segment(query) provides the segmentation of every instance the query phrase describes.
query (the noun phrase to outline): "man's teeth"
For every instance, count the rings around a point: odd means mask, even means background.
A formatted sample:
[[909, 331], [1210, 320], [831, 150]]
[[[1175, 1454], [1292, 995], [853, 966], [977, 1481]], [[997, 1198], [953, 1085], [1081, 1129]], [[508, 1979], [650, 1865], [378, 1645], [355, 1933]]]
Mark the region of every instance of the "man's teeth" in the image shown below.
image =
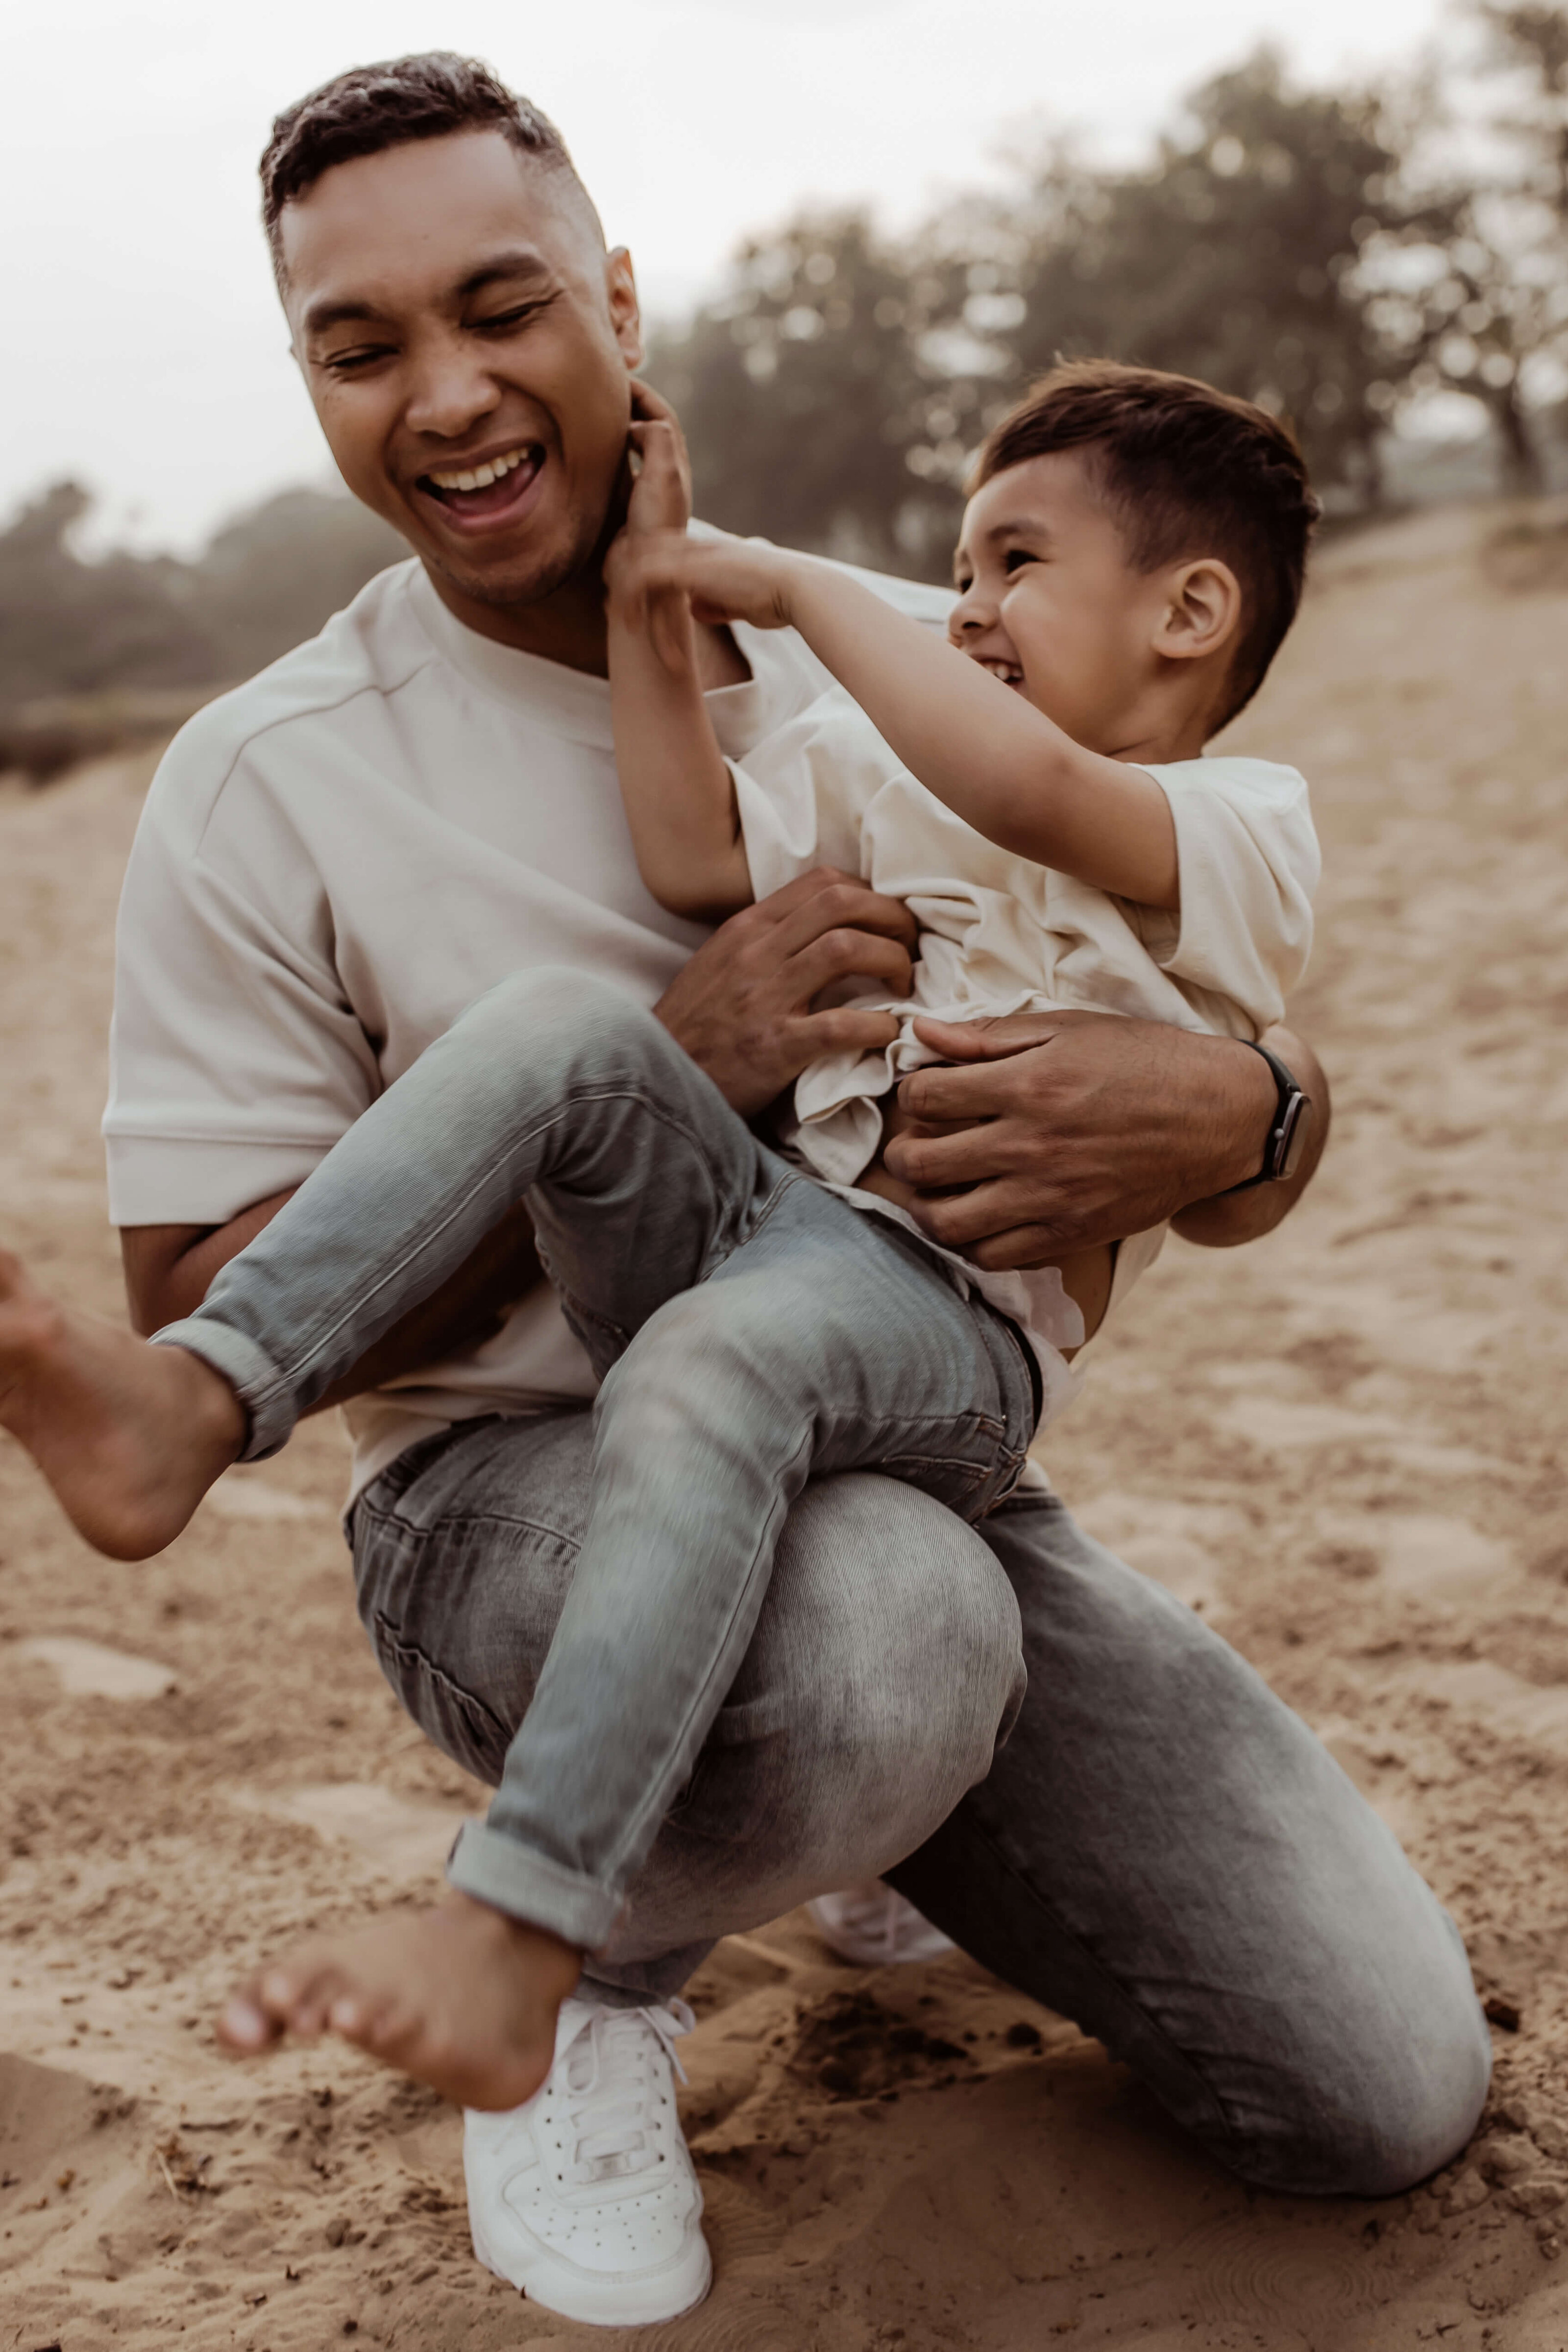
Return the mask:
[[469, 491], [489, 487], [525, 462], [531, 453], [529, 446], [523, 446], [488, 461], [475, 468], [448, 471], [431, 471], [427, 478], [436, 488], [445, 491]]

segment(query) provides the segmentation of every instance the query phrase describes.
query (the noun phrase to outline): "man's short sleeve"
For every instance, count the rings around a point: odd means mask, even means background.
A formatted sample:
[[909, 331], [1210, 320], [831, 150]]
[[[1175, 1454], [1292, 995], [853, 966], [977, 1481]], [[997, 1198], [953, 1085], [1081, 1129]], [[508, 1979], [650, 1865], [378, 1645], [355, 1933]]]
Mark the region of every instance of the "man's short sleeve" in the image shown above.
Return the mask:
[[104, 1122], [113, 1223], [222, 1224], [256, 1201], [302, 1181], [380, 1090], [374, 1054], [335, 971], [331, 906], [313, 860], [302, 852], [287, 808], [268, 788], [248, 745], [236, 746], [217, 708], [196, 718], [170, 748], [155, 779], [130, 858], [118, 925], [110, 1098]]

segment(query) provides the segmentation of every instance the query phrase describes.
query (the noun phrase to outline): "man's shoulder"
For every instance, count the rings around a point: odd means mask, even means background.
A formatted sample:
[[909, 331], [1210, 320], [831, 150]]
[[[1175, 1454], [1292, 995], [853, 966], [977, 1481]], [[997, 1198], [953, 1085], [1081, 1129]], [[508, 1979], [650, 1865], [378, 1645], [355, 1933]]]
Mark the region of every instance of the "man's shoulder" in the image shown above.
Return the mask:
[[287, 653], [247, 681], [206, 704], [179, 730], [163, 755], [149, 800], [149, 814], [174, 829], [199, 836], [226, 786], [248, 756], [276, 740], [288, 761], [301, 756], [301, 731], [321, 740], [333, 733], [333, 721], [364, 697], [394, 694], [433, 658], [435, 648], [417, 623], [407, 592], [417, 564], [412, 560], [378, 574], [314, 636]]

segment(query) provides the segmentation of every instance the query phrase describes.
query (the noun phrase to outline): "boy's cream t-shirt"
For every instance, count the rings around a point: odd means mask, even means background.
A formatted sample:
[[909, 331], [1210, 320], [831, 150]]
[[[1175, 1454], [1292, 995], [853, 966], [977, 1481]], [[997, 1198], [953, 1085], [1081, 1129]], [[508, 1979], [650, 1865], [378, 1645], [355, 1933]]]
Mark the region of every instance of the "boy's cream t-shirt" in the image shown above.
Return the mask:
[[[163, 758], [130, 859], [120, 919], [106, 1139], [114, 1223], [221, 1224], [258, 1200], [301, 1181], [369, 1103], [479, 995], [512, 971], [543, 964], [575, 965], [616, 982], [642, 1004], [656, 1003], [706, 932], [660, 908], [638, 877], [616, 779], [606, 683], [483, 639], [448, 615], [416, 562], [381, 574], [313, 640], [193, 719]], [[587, 1398], [595, 1387], [587, 1361], [548, 1289], [540, 1289], [491, 1340], [352, 1403], [355, 1492], [408, 1445], [459, 1418]], [[831, 681], [794, 633], [737, 631], [753, 677], [708, 698], [726, 753], [744, 760], [815, 701]], [[940, 624], [951, 601], [943, 591], [876, 579], [870, 583], [915, 616]]]

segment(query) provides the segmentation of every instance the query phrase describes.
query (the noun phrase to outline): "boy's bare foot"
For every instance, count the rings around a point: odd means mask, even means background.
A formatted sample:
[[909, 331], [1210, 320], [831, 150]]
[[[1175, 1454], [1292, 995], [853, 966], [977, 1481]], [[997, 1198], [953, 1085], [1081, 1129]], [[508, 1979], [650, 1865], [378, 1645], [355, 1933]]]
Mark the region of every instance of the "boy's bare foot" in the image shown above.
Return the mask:
[[276, 2045], [288, 2032], [310, 2039], [331, 2030], [469, 2109], [510, 2110], [534, 2095], [553, 2063], [557, 2011], [578, 1980], [581, 1955], [552, 1934], [517, 1921], [453, 1889], [431, 1910], [395, 1914], [363, 1930], [308, 1944], [291, 1958], [263, 1970], [230, 2000], [219, 2019], [218, 2037], [235, 2054], [255, 2054]]
[[0, 1250], [0, 1422], [31, 1454], [79, 1531], [98, 1549], [117, 1559], [141, 1559], [163, 1549], [183, 1529], [206, 1490], [240, 1451], [247, 1429], [245, 1412], [230, 1385], [201, 1359], [176, 1346], [155, 1346], [112, 1324], [66, 1307], [37, 1288], [16, 1256]]

